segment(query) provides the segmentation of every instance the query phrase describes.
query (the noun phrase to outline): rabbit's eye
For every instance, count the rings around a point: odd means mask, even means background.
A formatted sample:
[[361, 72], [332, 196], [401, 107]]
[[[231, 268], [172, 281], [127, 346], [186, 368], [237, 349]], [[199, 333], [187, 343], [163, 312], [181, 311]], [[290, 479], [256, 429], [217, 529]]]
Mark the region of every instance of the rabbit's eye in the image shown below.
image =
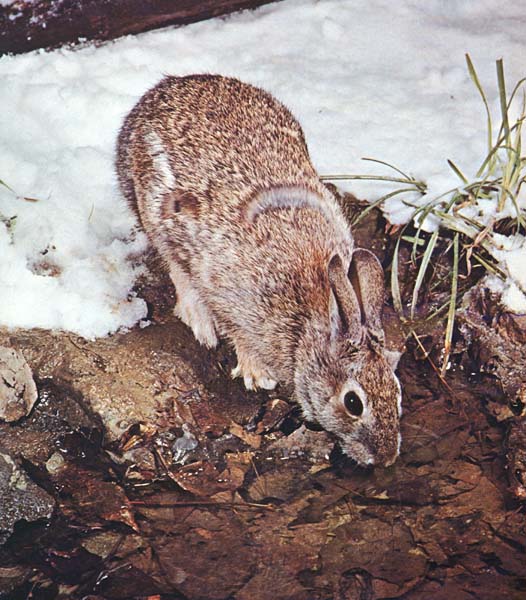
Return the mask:
[[355, 392], [351, 391], [346, 393], [343, 400], [346, 410], [353, 416], [358, 417], [362, 415], [364, 407], [362, 402], [358, 395]]

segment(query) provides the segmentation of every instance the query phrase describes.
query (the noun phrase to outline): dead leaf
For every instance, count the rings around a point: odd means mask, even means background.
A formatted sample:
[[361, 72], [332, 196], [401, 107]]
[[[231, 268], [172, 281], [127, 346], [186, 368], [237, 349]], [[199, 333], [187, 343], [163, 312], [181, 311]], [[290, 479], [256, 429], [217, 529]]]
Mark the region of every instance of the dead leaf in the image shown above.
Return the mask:
[[292, 405], [280, 399], [273, 399], [266, 402], [265, 407], [265, 411], [262, 419], [257, 425], [256, 431], [258, 434], [262, 434], [272, 430], [279, 426], [285, 417], [294, 409]]
[[198, 461], [182, 467], [176, 471], [172, 472], [172, 477], [182, 489], [201, 497], [207, 497], [221, 491], [232, 491], [237, 489], [239, 480], [239, 473], [235, 473], [233, 478], [228, 468], [220, 473], [214, 465], [207, 461]]
[[245, 430], [242, 426], [235, 422], [231, 421], [229, 429], [230, 433], [231, 433], [240, 439], [246, 444], [256, 449], [260, 448], [261, 442], [261, 438], [258, 434], [249, 432]]
[[76, 521], [80, 521], [91, 526], [100, 524], [106, 521], [123, 523], [138, 532], [138, 527], [134, 517], [134, 510], [123, 489], [117, 483], [102, 480], [103, 475], [95, 471], [84, 469], [72, 463], [67, 463], [65, 467], [58, 472], [54, 480], [60, 491], [60, 504], [63, 512]]

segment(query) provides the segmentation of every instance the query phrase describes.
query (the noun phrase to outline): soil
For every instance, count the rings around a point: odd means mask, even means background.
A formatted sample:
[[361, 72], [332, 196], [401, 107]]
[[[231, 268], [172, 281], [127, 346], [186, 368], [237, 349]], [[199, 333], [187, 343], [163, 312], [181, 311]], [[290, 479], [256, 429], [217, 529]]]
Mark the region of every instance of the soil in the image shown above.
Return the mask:
[[[149, 256], [149, 274], [136, 289], [151, 306], [150, 322], [109, 338], [89, 342], [67, 333], [40, 331], [0, 331], [0, 344], [22, 353], [33, 372], [39, 399], [28, 416], [0, 427], [0, 599], [122, 599], [253, 600], [496, 599], [523, 600], [526, 596], [526, 522], [523, 508], [510, 486], [507, 469], [509, 419], [496, 418], [495, 405], [507, 406], [502, 384], [492, 373], [476, 368], [476, 358], [459, 344], [446, 380], [437, 375], [431, 354], [423, 354], [414, 336], [409, 338], [398, 369], [403, 391], [402, 447], [400, 459], [390, 468], [363, 469], [341, 454], [329, 435], [303, 420], [285, 391], [250, 393], [228, 375], [236, 358], [225, 343], [216, 351], [201, 349], [187, 328], [171, 314], [175, 291], [154, 256]], [[392, 246], [381, 217], [373, 211], [355, 232], [359, 245], [371, 247], [383, 260]], [[428, 347], [440, 335], [429, 328], [417, 338]], [[391, 338], [400, 338], [400, 331], [390, 321], [386, 326]]]

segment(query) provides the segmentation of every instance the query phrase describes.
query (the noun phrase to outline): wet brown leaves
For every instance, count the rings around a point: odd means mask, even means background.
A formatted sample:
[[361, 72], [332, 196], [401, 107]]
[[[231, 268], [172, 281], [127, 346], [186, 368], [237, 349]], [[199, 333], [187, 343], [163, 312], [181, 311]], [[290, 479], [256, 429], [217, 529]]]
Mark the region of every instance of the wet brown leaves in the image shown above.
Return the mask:
[[393, 467], [365, 471], [338, 454], [329, 435], [305, 427], [290, 402], [268, 396], [243, 408], [229, 409], [228, 394], [215, 383], [214, 395], [194, 382], [184, 389], [169, 368], [162, 371], [150, 399], [159, 404], [158, 420], [141, 419], [127, 427], [119, 439], [105, 440], [98, 418], [80, 408], [83, 400], [59, 385], [50, 383], [28, 419], [14, 426], [0, 425], [2, 444], [32, 479], [57, 501], [55, 516], [43, 523], [19, 523], [1, 553], [0, 590], [23, 596], [32, 585], [35, 597], [58, 597], [103, 599], [158, 598], [197, 600], [370, 600], [401, 597], [405, 600], [438, 599], [523, 600], [526, 589], [526, 521], [523, 510], [510, 493], [506, 473], [506, 427], [493, 420], [487, 399], [498, 402], [498, 394], [484, 382], [473, 381], [460, 369], [449, 374], [447, 388], [413, 345], [401, 361], [400, 374], [404, 392], [403, 438], [402, 455]]

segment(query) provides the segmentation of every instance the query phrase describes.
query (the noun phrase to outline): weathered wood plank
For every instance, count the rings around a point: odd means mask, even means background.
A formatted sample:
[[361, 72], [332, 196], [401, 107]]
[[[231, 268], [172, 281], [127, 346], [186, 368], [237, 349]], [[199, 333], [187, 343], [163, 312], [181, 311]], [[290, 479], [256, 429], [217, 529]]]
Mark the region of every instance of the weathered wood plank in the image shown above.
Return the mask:
[[168, 25], [180, 25], [206, 19], [244, 9], [250, 9], [277, 0], [79, 0], [39, 0], [33, 1], [15, 0], [12, 4], [0, 7], [0, 54], [11, 53], [21, 53], [40, 48], [51, 48], [87, 40], [109, 40], [127, 34], [137, 33]]

